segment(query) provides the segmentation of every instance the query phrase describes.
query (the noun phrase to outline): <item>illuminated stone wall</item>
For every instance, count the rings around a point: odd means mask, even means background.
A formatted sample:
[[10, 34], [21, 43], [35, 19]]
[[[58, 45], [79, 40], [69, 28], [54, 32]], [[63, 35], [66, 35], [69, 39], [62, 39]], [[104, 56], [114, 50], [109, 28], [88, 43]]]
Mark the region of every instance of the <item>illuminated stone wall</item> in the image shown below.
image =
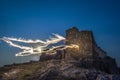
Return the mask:
[[74, 44], [79, 46], [79, 49], [66, 49], [66, 57], [70, 58], [71, 56], [77, 59], [82, 58], [93, 58], [100, 57], [104, 57], [106, 53], [99, 47], [97, 45], [94, 39], [92, 31], [80, 31], [75, 27], [72, 28], [67, 30], [66, 33], [66, 45]]
[[93, 46], [92, 42], [93, 44], [93, 39], [92, 32], [90, 31], [80, 31], [75, 27], [72, 28], [67, 30], [66, 33], [66, 45], [75, 44], [79, 46], [79, 50], [73, 49], [67, 49], [66, 52], [66, 57], [70, 57], [71, 56], [75, 58], [76, 58], [83, 57], [81, 58], [86, 57], [92, 57], [93, 53], [92, 54], [93, 49], [92, 44]]

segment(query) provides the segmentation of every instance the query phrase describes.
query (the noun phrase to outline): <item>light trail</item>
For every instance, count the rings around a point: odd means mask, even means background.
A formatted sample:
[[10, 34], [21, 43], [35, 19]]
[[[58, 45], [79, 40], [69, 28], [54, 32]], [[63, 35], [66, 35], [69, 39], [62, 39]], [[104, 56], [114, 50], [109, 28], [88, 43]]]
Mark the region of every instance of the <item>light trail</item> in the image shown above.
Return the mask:
[[[44, 41], [39, 39], [35, 40], [29, 39], [27, 40], [19, 38], [16, 38], [4, 37], [0, 39], [7, 43], [11, 46], [21, 49], [22, 51], [15, 54], [15, 56], [24, 56], [35, 55], [39, 55], [39, 57], [42, 53], [53, 54], [54, 53], [55, 54], [58, 49], [59, 49], [74, 48], [79, 49], [79, 46], [74, 44], [69, 45], [65, 45], [53, 46], [48, 49], [47, 49], [49, 45], [55, 44], [61, 41], [65, 41], [65, 38], [62, 36], [58, 34], [52, 34], [55, 36], [52, 38], [48, 39]], [[36, 45], [37, 44], [38, 44], [38, 46], [35, 47], [27, 46], [18, 45], [18, 44], [12, 42], [22, 43]], [[41, 43], [42, 44], [39, 44], [37, 43]]]
[[[15, 56], [24, 56], [35, 55], [39, 54], [40, 56], [43, 52], [47, 52], [49, 51], [44, 51], [44, 48], [48, 48], [46, 47], [52, 44], [55, 44], [61, 41], [64, 41], [66, 39], [64, 37], [57, 34], [52, 34], [56, 37], [48, 39], [45, 41], [39, 39], [35, 40], [29, 39], [27, 40], [19, 38], [16, 38], [4, 37], [0, 39], [7, 43], [11, 46], [21, 49], [22, 49], [22, 51], [18, 53], [15, 54]], [[37, 46], [38, 47], [25, 46], [19, 45], [15, 43], [12, 42], [24, 43], [29, 44], [33, 43], [31, 44], [34, 45], [37, 43], [42, 43]], [[50, 52], [52, 49], [53, 48], [50, 48]]]

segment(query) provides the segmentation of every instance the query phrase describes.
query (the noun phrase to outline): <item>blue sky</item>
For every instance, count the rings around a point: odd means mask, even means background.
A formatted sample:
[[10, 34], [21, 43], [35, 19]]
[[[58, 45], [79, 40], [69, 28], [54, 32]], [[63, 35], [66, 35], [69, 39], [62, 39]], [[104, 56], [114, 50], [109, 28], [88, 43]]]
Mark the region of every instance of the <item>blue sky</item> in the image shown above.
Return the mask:
[[[15, 37], [19, 38], [19, 37], [27, 39], [39, 39], [37, 38], [43, 39], [43, 40], [47, 38], [53, 33], [57, 33], [62, 35], [65, 36], [65, 30], [74, 26], [78, 27], [79, 30], [92, 30], [94, 34], [96, 42], [97, 42], [99, 46], [107, 52], [109, 53], [107, 54], [111, 56], [116, 59], [120, 67], [120, 1], [118, 0], [0, 0], [0, 37], [6, 36], [9, 37]], [[4, 65], [5, 64], [10, 64], [14, 62], [16, 62], [25, 61], [29, 59], [29, 57], [19, 57], [17, 58], [14, 56], [16, 52], [20, 51], [19, 50], [15, 48], [9, 46], [5, 43], [1, 41], [0, 44], [0, 66]]]

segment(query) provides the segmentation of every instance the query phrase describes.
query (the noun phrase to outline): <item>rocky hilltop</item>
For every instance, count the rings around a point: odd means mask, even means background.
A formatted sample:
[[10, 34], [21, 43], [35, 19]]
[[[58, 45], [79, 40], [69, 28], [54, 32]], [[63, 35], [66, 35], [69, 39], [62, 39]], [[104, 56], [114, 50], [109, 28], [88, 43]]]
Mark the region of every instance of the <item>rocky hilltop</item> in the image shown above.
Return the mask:
[[118, 67], [117, 66], [115, 59], [114, 59], [107, 55], [107, 53], [98, 46], [95, 41], [94, 38], [92, 31], [80, 31], [75, 27], [72, 28], [67, 30], [66, 31], [66, 40], [65, 44], [68, 45], [77, 45], [77, 47], [75, 46], [71, 48], [72, 47], [70, 47], [63, 49], [60, 48], [56, 49], [57, 53], [52, 55], [46, 54], [42, 54], [40, 58], [40, 61], [35, 62], [31, 61], [32, 62], [22, 64], [18, 64], [8, 65], [1, 68], [0, 69], [0, 80], [120, 80], [120, 72]]

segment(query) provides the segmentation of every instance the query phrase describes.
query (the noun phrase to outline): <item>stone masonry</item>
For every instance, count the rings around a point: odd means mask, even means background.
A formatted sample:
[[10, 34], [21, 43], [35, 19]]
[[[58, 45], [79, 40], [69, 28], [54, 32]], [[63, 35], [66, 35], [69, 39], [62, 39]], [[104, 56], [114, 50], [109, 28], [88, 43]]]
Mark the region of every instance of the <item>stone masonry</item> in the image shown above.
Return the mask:
[[66, 50], [68, 54], [67, 58], [68, 57], [72, 56], [71, 55], [75, 58], [81, 58], [79, 57], [84, 58], [91, 58], [102, 57], [102, 58], [106, 56], [106, 52], [104, 51], [99, 47], [97, 45], [94, 39], [92, 31], [80, 31], [75, 27], [72, 28], [67, 30], [66, 33], [66, 45], [75, 44], [79, 46], [79, 50], [74, 49], [70, 49]]

